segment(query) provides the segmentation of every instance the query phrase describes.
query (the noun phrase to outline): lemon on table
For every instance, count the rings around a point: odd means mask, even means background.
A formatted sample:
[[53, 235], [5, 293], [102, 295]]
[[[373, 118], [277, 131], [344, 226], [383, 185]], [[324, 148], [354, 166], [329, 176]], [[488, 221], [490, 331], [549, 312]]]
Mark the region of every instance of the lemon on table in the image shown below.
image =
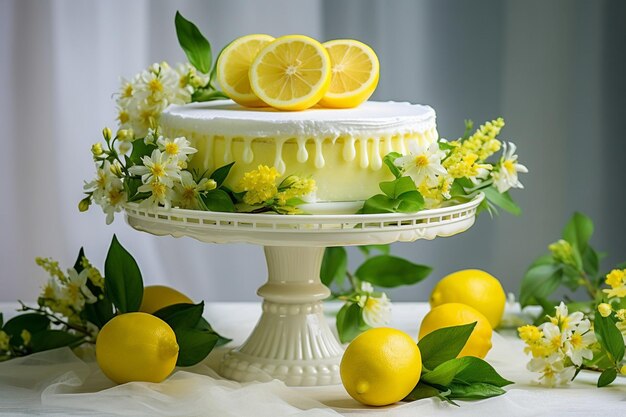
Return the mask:
[[374, 51], [367, 45], [359, 41], [348, 39], [340, 39], [326, 42], [322, 45], [328, 50], [331, 62], [331, 82], [328, 90], [319, 104], [325, 107], [342, 108], [356, 107], [370, 97], [376, 88], [379, 80], [379, 61]]
[[225, 47], [220, 54], [217, 63], [217, 79], [223, 90], [232, 100], [244, 106], [250, 106], [254, 107], [265, 106], [265, 103], [256, 96], [251, 88], [248, 74], [250, 66], [260, 50], [275, 39], [272, 36], [264, 34], [252, 34], [238, 38]]
[[173, 288], [161, 285], [156, 285], [152, 286], [145, 286], [141, 305], [139, 311], [151, 314], [165, 307], [176, 304], [184, 303], [193, 304], [193, 301], [187, 296]]
[[472, 356], [484, 358], [492, 346], [491, 340], [492, 334], [492, 329], [487, 319], [479, 312], [473, 308], [467, 305], [459, 303], [446, 303], [433, 308], [424, 318], [421, 324], [419, 332], [419, 339], [436, 330], [442, 328], [477, 322], [475, 327], [466, 344], [457, 357], [468, 356]]
[[259, 51], [249, 70], [249, 78], [252, 91], [265, 103], [275, 108], [283, 110], [303, 110], [315, 105], [325, 94], [330, 84], [331, 77], [330, 58], [325, 48], [317, 41], [309, 37], [301, 35], [289, 35], [278, 38]]
[[166, 322], [150, 314], [139, 312], [133, 312], [116, 316], [106, 323], [97, 336], [96, 345], [96, 358], [98, 364], [105, 375], [118, 384], [134, 381], [160, 382], [169, 376], [175, 367], [177, 361], [179, 349], [174, 331]]
[[491, 327], [495, 329], [501, 321], [505, 306], [506, 300], [506, 295], [501, 284], [495, 277], [484, 271], [475, 269], [468, 269], [455, 272], [443, 278], [433, 289], [430, 299], [430, 304], [432, 308], [442, 304], [454, 302], [466, 304], [474, 308], [483, 314], [489, 321]]
[[391, 404], [401, 400], [407, 396], [418, 383], [421, 373], [422, 366], [421, 355], [416, 343], [410, 336], [399, 330], [388, 328], [374, 328], [366, 331], [353, 340], [345, 351], [340, 366], [340, 373], [343, 384], [349, 394], [356, 400], [367, 405], [379, 406]]

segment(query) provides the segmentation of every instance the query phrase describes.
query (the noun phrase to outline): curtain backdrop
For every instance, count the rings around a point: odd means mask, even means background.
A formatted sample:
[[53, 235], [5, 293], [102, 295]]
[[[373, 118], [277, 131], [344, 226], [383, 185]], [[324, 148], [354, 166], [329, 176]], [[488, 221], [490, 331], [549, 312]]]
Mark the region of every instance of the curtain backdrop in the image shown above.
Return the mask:
[[[86, 213], [77, 212], [83, 181], [95, 174], [88, 150], [106, 124], [114, 128], [114, 102], [110, 95], [117, 90], [120, 76], [129, 77], [153, 62], [167, 60], [172, 63], [185, 60], [175, 37], [173, 17], [177, 9], [197, 24], [212, 43], [214, 54], [233, 38], [250, 33], [288, 34], [303, 33], [322, 40], [343, 37], [358, 38], [374, 47], [381, 61], [381, 78], [374, 100], [401, 100], [430, 104], [437, 110], [440, 135], [453, 139], [462, 133], [464, 118], [480, 122], [502, 115], [508, 123], [502, 137], [518, 143], [520, 158], [531, 171], [520, 178], [527, 189], [513, 193], [525, 212], [520, 218], [504, 214], [491, 220], [485, 213], [469, 232], [448, 239], [393, 245], [392, 252], [435, 267], [434, 273], [424, 284], [391, 292], [393, 300], [425, 300], [437, 279], [457, 269], [477, 267], [490, 271], [502, 280], [507, 291], [516, 291], [527, 265], [558, 237], [565, 221], [576, 209], [592, 216], [597, 225], [593, 243], [610, 253], [610, 262], [625, 261], [624, 178], [623, 158], [626, 152], [622, 123], [626, 110], [626, 24], [626, 3], [618, 1], [430, 1], [279, 1], [229, 0], [211, 1], [60, 1], [0, 0], [0, 301], [33, 300], [47, 276], [34, 265], [34, 256], [51, 256], [69, 267], [82, 244], [95, 265], [102, 265], [113, 232], [138, 260], [147, 284], [162, 283], [172, 285], [200, 300], [252, 300], [266, 276], [262, 248], [250, 245], [208, 245], [185, 238], [156, 237], [129, 229], [120, 215], [110, 227], [97, 206]], [[360, 254], [351, 249], [351, 265], [358, 265]]]

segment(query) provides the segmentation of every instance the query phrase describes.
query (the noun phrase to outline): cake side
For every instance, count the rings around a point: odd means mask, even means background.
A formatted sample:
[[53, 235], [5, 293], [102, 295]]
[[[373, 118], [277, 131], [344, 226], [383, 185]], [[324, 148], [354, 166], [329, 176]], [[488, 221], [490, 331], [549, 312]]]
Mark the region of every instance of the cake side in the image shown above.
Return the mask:
[[189, 162], [189, 167], [203, 172], [236, 161], [226, 185], [235, 189], [244, 173], [255, 169], [261, 164], [275, 167], [284, 176], [293, 174], [312, 177], [317, 183], [316, 201], [346, 201], [363, 200], [379, 192], [378, 182], [394, 179], [383, 165], [383, 157], [391, 151], [405, 154], [410, 140], [422, 146], [435, 142], [438, 137], [434, 110], [427, 106], [388, 102], [368, 102], [356, 109], [315, 109], [294, 113], [278, 112], [271, 109], [252, 110], [242, 108], [229, 100], [180, 106], [172, 106], [164, 111], [161, 118], [163, 133], [168, 136], [185, 136], [198, 151]]

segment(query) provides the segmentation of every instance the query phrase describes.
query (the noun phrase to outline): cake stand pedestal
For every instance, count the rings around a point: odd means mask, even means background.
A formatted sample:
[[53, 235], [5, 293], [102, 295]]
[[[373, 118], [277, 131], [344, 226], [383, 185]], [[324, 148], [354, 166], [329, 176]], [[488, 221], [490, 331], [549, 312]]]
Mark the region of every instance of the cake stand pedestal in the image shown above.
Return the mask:
[[320, 282], [320, 269], [325, 247], [407, 242], [419, 239], [433, 239], [439, 236], [449, 236], [465, 231], [474, 224], [476, 210], [483, 198], [482, 193], [468, 203], [410, 214], [332, 215], [292, 215], [225, 213], [175, 209], [144, 209], [134, 202], [125, 206], [127, 222], [135, 229], [157, 235], [186, 236], [210, 243], [228, 243], [245, 242], [264, 246], [268, 270], [268, 281], [256, 291], [263, 299], [263, 313], [254, 330], [244, 344], [226, 354], [219, 371], [224, 377], [240, 381], [279, 379], [292, 386], [310, 386], [340, 384], [339, 365], [344, 349], [338, 342], [324, 318], [322, 300], [330, 295], [330, 290]]

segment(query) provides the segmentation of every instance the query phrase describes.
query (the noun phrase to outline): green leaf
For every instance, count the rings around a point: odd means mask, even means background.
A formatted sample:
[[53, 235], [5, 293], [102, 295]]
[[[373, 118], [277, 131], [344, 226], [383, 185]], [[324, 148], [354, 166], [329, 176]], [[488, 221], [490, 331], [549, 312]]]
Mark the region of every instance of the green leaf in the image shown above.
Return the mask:
[[479, 382], [494, 385], [500, 387], [511, 384], [513, 382], [502, 378], [490, 364], [480, 358], [468, 356], [452, 359], [442, 363], [433, 370], [422, 375], [423, 382], [448, 387], [453, 381], [459, 383], [470, 384]]
[[383, 254], [389, 254], [390, 250], [390, 245], [388, 244], [384, 244], [380, 245], [362, 245], [357, 247], [365, 256], [369, 256], [372, 252], [377, 251]]
[[378, 194], [372, 197], [371, 197], [365, 201], [362, 210], [363, 214], [390, 213], [394, 213], [398, 203], [392, 199], [383, 194]]
[[176, 31], [179, 43], [186, 55], [190, 63], [202, 73], [208, 74], [211, 70], [212, 58], [211, 47], [208, 41], [194, 24], [186, 19], [177, 11], [175, 18], [175, 23]]
[[339, 286], [343, 281], [347, 272], [347, 253], [344, 247], [329, 247], [325, 249], [324, 257], [322, 261], [320, 275], [322, 283], [327, 286], [331, 285], [332, 282], [336, 282]]
[[210, 175], [210, 179], [214, 179], [217, 184], [217, 187], [219, 187], [223, 184], [231, 170], [231, 169], [235, 163], [236, 162], [232, 162], [228, 164], [218, 168]]
[[106, 294], [99, 294], [97, 303], [87, 304], [86, 303], [81, 314], [83, 318], [97, 326], [98, 328], [102, 328], [108, 321], [114, 317], [114, 309], [111, 301]]
[[391, 181], [381, 182], [379, 185], [380, 189], [389, 197], [393, 199], [397, 199], [403, 194], [412, 191], [417, 191], [415, 184], [410, 177], [400, 177], [395, 180]]
[[83, 247], [81, 247], [73, 268], [80, 274], [83, 270], [84, 269], [82, 265], [82, 260], [85, 256]]
[[362, 309], [357, 303], [346, 303], [340, 310], [337, 315], [336, 324], [339, 338], [342, 343], [349, 343], [363, 331], [369, 327], [362, 321]]
[[197, 89], [192, 95], [192, 102], [205, 102], [224, 99], [229, 99], [229, 96], [224, 93], [225, 92], [209, 89]]
[[122, 313], [138, 311], [143, 297], [143, 282], [140, 270], [136, 262], [130, 253], [122, 246], [114, 234], [105, 262], [105, 291], [108, 296], [116, 308]]
[[400, 202], [396, 210], [397, 212], [406, 213], [414, 213], [419, 211], [423, 209], [425, 205], [425, 201], [421, 193], [417, 191], [411, 191], [403, 194], [398, 197]]
[[202, 317], [201, 317], [196, 326], [195, 327], [196, 329], [209, 331], [217, 335], [218, 336], [218, 340], [216, 346], [221, 346], [226, 344], [233, 340], [232, 339], [222, 336], [214, 330], [207, 320]]
[[72, 348], [78, 346], [84, 342], [84, 338], [61, 330], [44, 330], [33, 334], [32, 334], [30, 343], [33, 353], [68, 346]]
[[216, 189], [209, 191], [201, 197], [203, 202], [208, 209], [208, 210], [216, 212], [234, 212], [235, 208], [234, 204], [231, 198], [227, 192], [221, 189]]
[[191, 366], [203, 361], [216, 345], [218, 341], [218, 337], [215, 333], [204, 330], [184, 328], [180, 328], [175, 332], [178, 345], [179, 345], [179, 353], [176, 366]]
[[594, 330], [599, 343], [604, 350], [608, 353], [609, 357], [617, 367], [624, 357], [625, 347], [622, 335], [620, 331], [611, 317], [602, 317], [600, 314], [596, 314], [594, 320]]
[[26, 313], [14, 317], [5, 323], [2, 330], [11, 337], [10, 342], [12, 346], [19, 346], [23, 344], [23, 341], [21, 337], [21, 333], [24, 329], [31, 333], [31, 335], [48, 329], [50, 325], [50, 319], [42, 314], [34, 313]]
[[454, 383], [448, 386], [451, 392], [448, 398], [455, 399], [483, 399], [501, 395], [507, 392], [505, 390], [497, 386], [486, 383], [477, 382], [467, 385]]
[[157, 146], [153, 144], [146, 144], [143, 139], [137, 139], [132, 142], [133, 146], [129, 159], [133, 165], [142, 165], [143, 163], [142, 158], [146, 156], [150, 156], [155, 149], [157, 149]]
[[4, 313], [0, 312], [0, 329], [2, 329], [4, 321], [3, 314]]
[[537, 301], [538, 298], [545, 298], [554, 292], [562, 281], [562, 270], [559, 265], [552, 263], [548, 264], [536, 264], [528, 270], [522, 280], [519, 300], [522, 307], [529, 305]]
[[402, 156], [400, 153], [396, 152], [391, 152], [386, 155], [383, 159], [384, 164], [388, 167], [390, 171], [396, 178], [400, 178], [402, 175], [400, 170], [394, 163], [396, 159]]
[[432, 268], [428, 266], [415, 264], [402, 258], [389, 255], [381, 255], [369, 258], [356, 270], [355, 275], [360, 279], [381, 287], [389, 288], [404, 285], [411, 285], [421, 281], [427, 277], [431, 272]]
[[477, 323], [475, 322], [469, 324], [440, 328], [426, 335], [419, 340], [418, 345], [421, 353], [423, 366], [427, 369], [432, 370], [444, 362], [457, 357], [465, 345]]
[[563, 230], [563, 238], [571, 244], [577, 247], [580, 253], [584, 253], [587, 248], [589, 240], [593, 234], [594, 228], [592, 220], [582, 213], [576, 212], [572, 217]]
[[606, 386], [610, 384], [616, 379], [617, 375], [617, 371], [615, 367], [610, 367], [612, 368], [605, 369], [601, 374], [597, 382], [597, 386], [598, 388]]
[[183, 303], [167, 306], [153, 313], [157, 317], [161, 319], [170, 325], [174, 331], [180, 328], [195, 328], [202, 317], [204, 306], [204, 302], [196, 304]]
[[436, 397], [440, 395], [441, 391], [438, 389], [423, 382], [424, 381], [419, 381], [415, 388], [401, 401], [407, 402], [411, 401], [415, 401], [426, 398]]
[[151, 194], [147, 192], [138, 192], [138, 188], [143, 184], [140, 178], [126, 177], [124, 180], [124, 187], [128, 197], [128, 201], [131, 202], [139, 201], [148, 198]]
[[495, 187], [491, 186], [481, 190], [489, 202], [495, 205], [512, 214], [517, 216], [521, 214], [521, 210], [519, 206], [513, 201], [508, 192], [500, 193]]

